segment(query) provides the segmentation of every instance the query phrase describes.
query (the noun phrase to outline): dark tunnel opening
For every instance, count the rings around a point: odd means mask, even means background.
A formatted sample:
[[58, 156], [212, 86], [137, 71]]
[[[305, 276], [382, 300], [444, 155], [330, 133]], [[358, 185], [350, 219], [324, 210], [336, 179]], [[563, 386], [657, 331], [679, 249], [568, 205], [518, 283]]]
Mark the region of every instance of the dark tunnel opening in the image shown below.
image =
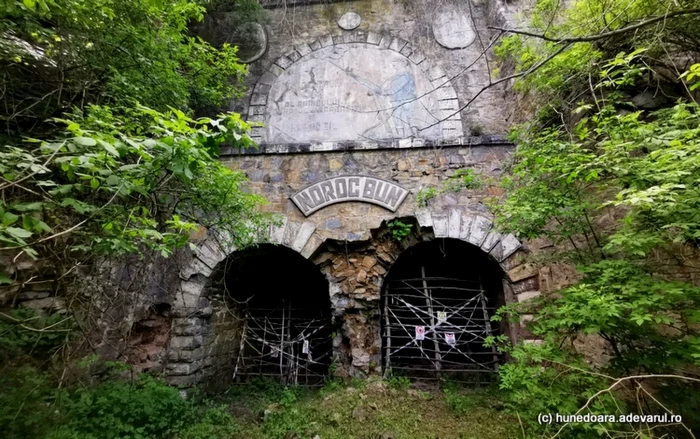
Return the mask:
[[474, 383], [486, 383], [492, 379], [501, 360], [495, 349], [484, 347], [484, 338], [502, 333], [503, 329], [491, 319], [497, 309], [504, 304], [502, 285], [503, 274], [499, 266], [477, 247], [455, 239], [439, 239], [433, 241], [420, 243], [403, 252], [388, 273], [383, 289], [382, 316], [383, 363], [385, 371], [417, 379], [437, 379], [449, 376], [453, 380]]
[[322, 384], [329, 371], [332, 351], [331, 328], [331, 307], [328, 292], [328, 282], [316, 266], [296, 252], [285, 247], [266, 244], [234, 254], [228, 264], [226, 278], [226, 295], [229, 307], [242, 321], [240, 335], [239, 352], [235, 359], [234, 379], [243, 381], [255, 376], [274, 379], [286, 384], [314, 385]]

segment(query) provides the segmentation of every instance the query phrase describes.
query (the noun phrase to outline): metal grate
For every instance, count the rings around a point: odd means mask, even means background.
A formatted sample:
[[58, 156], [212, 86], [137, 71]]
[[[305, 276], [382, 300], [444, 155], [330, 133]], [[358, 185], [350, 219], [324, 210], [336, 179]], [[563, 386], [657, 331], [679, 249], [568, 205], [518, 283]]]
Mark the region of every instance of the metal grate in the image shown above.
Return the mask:
[[283, 300], [280, 305], [272, 308], [252, 307], [245, 308], [240, 350], [236, 362], [233, 378], [267, 377], [276, 379], [285, 384], [317, 385], [323, 383], [329, 369], [332, 347], [330, 321], [330, 316], [319, 310], [308, 309], [295, 304], [289, 300]]
[[492, 327], [490, 319], [495, 310], [495, 304], [489, 304], [489, 295], [484, 289], [480, 278], [473, 280], [443, 277], [426, 277], [425, 267], [421, 266], [421, 276], [417, 278], [408, 278], [389, 281], [385, 290], [383, 306], [383, 338], [385, 371], [397, 371], [401, 374], [417, 378], [435, 379], [448, 374], [457, 377], [467, 374], [491, 374], [497, 371], [500, 358], [495, 349], [482, 346], [485, 338], [496, 333], [496, 328]]

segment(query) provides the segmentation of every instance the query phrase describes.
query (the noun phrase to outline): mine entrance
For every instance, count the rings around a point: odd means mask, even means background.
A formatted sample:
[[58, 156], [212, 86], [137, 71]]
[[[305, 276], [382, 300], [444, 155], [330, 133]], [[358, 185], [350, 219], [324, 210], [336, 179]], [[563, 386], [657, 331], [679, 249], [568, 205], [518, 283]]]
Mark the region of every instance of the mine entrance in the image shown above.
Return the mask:
[[489, 382], [498, 368], [500, 356], [495, 349], [482, 346], [486, 336], [500, 334], [500, 327], [489, 319], [502, 304], [502, 275], [499, 266], [478, 248], [461, 241], [449, 239], [440, 239], [418, 244], [402, 253], [390, 271], [384, 285], [382, 313], [383, 358], [385, 371], [418, 379], [437, 379], [447, 376], [454, 380], [475, 383]]
[[226, 293], [232, 310], [241, 320], [239, 352], [235, 358], [234, 381], [243, 381], [252, 377], [262, 377], [274, 379], [286, 384], [313, 385], [322, 384], [329, 371], [332, 349], [330, 303], [327, 281], [317, 267], [296, 252], [285, 247], [270, 245], [263, 245], [244, 252], [231, 260], [226, 279]]

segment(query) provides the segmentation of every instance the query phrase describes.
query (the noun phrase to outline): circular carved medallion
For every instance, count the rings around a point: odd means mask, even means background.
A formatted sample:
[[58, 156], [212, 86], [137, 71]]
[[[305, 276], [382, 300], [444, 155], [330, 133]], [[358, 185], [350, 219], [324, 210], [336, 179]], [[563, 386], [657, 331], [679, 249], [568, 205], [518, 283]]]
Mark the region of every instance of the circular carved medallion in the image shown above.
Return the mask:
[[459, 49], [467, 47], [473, 42], [476, 36], [468, 15], [452, 10], [440, 10], [437, 14], [433, 22], [433, 33], [438, 43], [444, 47], [450, 49]]
[[361, 23], [361, 17], [357, 13], [353, 12], [347, 12], [340, 17], [337, 23], [342, 29], [347, 30], [352, 30], [357, 28]]

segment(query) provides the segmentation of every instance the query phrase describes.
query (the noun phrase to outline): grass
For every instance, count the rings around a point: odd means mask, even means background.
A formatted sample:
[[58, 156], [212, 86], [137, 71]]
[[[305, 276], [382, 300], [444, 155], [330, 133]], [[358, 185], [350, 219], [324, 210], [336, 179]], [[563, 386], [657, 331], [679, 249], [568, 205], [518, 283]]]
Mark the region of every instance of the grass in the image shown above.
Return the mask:
[[418, 390], [407, 386], [378, 381], [353, 382], [347, 385], [333, 381], [320, 390], [296, 388], [291, 389], [267, 382], [260, 381], [233, 387], [219, 401], [228, 406], [240, 430], [233, 439], [311, 439], [318, 435], [322, 439], [480, 439], [521, 437], [517, 420], [504, 412], [496, 389], [461, 389], [454, 385], [447, 385], [440, 389]]

